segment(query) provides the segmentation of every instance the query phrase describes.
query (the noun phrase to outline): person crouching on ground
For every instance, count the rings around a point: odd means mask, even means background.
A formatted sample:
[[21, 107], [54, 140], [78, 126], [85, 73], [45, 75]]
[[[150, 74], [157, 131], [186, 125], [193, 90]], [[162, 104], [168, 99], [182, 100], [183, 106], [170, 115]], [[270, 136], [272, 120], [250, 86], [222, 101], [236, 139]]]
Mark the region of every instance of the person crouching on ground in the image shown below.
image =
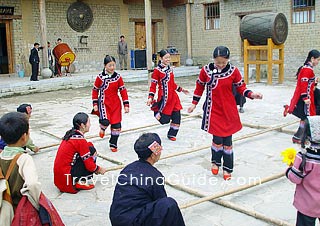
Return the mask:
[[184, 226], [185, 224], [179, 208], [175, 200], [167, 196], [164, 186], [164, 177], [161, 172], [156, 169], [153, 165], [160, 159], [162, 149], [160, 137], [155, 133], [145, 133], [138, 138], [134, 145], [134, 149], [140, 159], [126, 166], [120, 173], [117, 184], [115, 188], [113, 199], [110, 210], [109, 216], [113, 226], [122, 226], [133, 225], [140, 226], [145, 225], [160, 226]]
[[[18, 112], [27, 114], [26, 115], [28, 120], [30, 119], [32, 112], [32, 106], [29, 104], [22, 104], [18, 106], [17, 111]], [[29, 134], [29, 138], [25, 146], [23, 147], [25, 151], [27, 148], [29, 149], [35, 153], [36, 153], [40, 150], [39, 147], [34, 144], [32, 139], [31, 138]], [[2, 149], [7, 145], [0, 137], [0, 150], [4, 150]]]
[[[23, 148], [26, 144], [29, 138], [29, 123], [26, 115], [18, 112], [11, 112], [2, 116], [0, 120], [0, 134], [2, 138], [7, 144], [4, 148], [0, 155], [0, 169], [3, 175], [6, 175], [10, 167], [10, 163], [15, 162], [8, 180], [12, 202], [13, 209], [15, 210], [19, 202], [24, 195], [28, 197], [28, 199], [35, 208], [39, 211], [39, 199], [41, 191], [41, 185], [38, 178], [36, 167], [32, 158], [29, 154], [25, 153]], [[1, 224], [10, 221], [10, 223], [5, 225], [11, 225], [11, 219], [6, 218], [1, 220]], [[6, 215], [5, 213], [1, 213], [1, 216]]]
[[54, 183], [61, 192], [76, 193], [80, 190], [88, 190], [94, 188], [94, 184], [88, 182], [93, 178], [93, 173], [100, 174], [105, 174], [106, 169], [96, 164], [96, 150], [92, 143], [85, 140], [84, 134], [89, 131], [91, 125], [89, 117], [86, 113], [80, 112], [73, 117], [73, 128], [67, 131], [59, 147], [54, 163]]

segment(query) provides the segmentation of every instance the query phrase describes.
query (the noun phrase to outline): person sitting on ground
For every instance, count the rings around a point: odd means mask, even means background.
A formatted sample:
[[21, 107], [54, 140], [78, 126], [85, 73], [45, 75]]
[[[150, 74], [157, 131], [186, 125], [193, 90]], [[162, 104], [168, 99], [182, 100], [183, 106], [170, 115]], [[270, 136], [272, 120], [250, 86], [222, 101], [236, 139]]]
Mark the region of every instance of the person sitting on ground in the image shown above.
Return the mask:
[[[16, 160], [8, 180], [12, 202], [13, 209], [15, 210], [19, 202], [24, 195], [28, 197], [28, 199], [35, 208], [39, 211], [39, 199], [41, 191], [41, 185], [38, 179], [36, 168], [33, 159], [29, 154], [25, 153], [23, 148], [26, 144], [29, 138], [29, 123], [26, 115], [19, 112], [11, 112], [2, 116], [0, 120], [0, 134], [2, 138], [7, 144], [4, 148], [0, 155], [0, 170], [4, 176], [7, 174], [11, 162]], [[11, 225], [11, 219], [1, 219], [2, 223], [9, 221]]]
[[[26, 114], [28, 120], [30, 119], [32, 112], [32, 108], [31, 104], [22, 104], [17, 108], [17, 112], [24, 113]], [[29, 135], [29, 138], [25, 146], [23, 147], [25, 151], [28, 147], [28, 149], [35, 153], [39, 152], [39, 147], [34, 144], [33, 141]], [[3, 150], [3, 146], [4, 148], [6, 145], [6, 143], [0, 137], [0, 150]]]
[[153, 166], [160, 158], [162, 149], [160, 137], [155, 133], [144, 133], [136, 141], [134, 145], [134, 149], [140, 159], [128, 165], [121, 171], [114, 193], [109, 215], [111, 222], [113, 226], [141, 225], [164, 226], [184, 226], [185, 224], [179, 208], [175, 200], [167, 196], [164, 186], [164, 177], [161, 172]]
[[88, 190], [96, 187], [90, 181], [93, 177], [93, 173], [100, 174], [105, 174], [106, 169], [96, 164], [96, 150], [92, 143], [87, 141], [84, 137], [84, 134], [89, 131], [91, 125], [89, 116], [86, 113], [80, 112], [73, 117], [73, 128], [67, 131], [58, 149], [54, 164], [54, 183], [61, 192], [76, 193], [80, 190]]

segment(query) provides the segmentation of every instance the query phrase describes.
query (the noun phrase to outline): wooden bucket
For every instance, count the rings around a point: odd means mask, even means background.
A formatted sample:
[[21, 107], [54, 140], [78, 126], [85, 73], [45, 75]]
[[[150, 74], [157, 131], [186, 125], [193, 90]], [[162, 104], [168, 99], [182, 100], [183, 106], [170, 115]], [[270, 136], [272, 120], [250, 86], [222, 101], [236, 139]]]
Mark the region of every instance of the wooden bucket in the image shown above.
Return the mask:
[[251, 45], [267, 45], [268, 38], [272, 38], [272, 40], [276, 45], [283, 44], [287, 38], [288, 32], [288, 23], [286, 18], [284, 14], [281, 13], [265, 12], [263, 13], [255, 13], [244, 16], [241, 21], [240, 26], [240, 35], [242, 40], [247, 39]]
[[56, 46], [55, 46], [53, 50], [53, 54], [58, 61], [61, 66], [69, 66], [75, 59], [75, 55], [70, 48], [66, 43], [61, 43]]

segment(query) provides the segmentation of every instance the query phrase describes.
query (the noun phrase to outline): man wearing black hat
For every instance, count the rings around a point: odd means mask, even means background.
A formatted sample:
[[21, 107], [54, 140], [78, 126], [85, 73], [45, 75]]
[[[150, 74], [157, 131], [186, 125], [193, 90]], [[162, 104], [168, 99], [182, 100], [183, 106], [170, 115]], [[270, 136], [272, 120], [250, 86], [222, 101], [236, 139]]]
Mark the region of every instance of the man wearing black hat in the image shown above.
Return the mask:
[[112, 205], [111, 206], [109, 216], [113, 226], [141, 225], [164, 226], [184, 226], [185, 224], [181, 213], [176, 201], [172, 198], [168, 197], [164, 188], [164, 177], [161, 172], [156, 169], [153, 165], [160, 159], [162, 149], [160, 137], [155, 133], [145, 133], [138, 138], [134, 145], [134, 149], [140, 159], [125, 167], [121, 172], [118, 178], [118, 182], [115, 188]]
[[29, 58], [29, 63], [31, 64], [32, 68], [32, 74], [30, 78], [30, 81], [38, 81], [38, 77], [39, 65], [40, 60], [39, 58], [38, 51], [40, 44], [38, 43], [34, 43], [34, 48], [31, 49], [31, 52]]

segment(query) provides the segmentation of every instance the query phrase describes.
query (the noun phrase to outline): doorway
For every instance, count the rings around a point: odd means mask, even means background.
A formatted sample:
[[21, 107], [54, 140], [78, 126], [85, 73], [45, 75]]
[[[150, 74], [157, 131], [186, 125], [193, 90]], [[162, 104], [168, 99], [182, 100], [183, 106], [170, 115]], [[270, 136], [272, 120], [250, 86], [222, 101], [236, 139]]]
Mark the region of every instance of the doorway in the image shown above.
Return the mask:
[[14, 73], [14, 69], [13, 67], [14, 63], [13, 56], [12, 33], [12, 21], [11, 19], [5, 20], [7, 19], [3, 20], [0, 19], [0, 74], [3, 74]]
[[[146, 33], [145, 22], [135, 22], [135, 48], [138, 49], [145, 49], [146, 47]], [[155, 24], [157, 23], [152, 23], [152, 52], [154, 53], [156, 52], [155, 37]]]
[[0, 74], [8, 74], [9, 72], [8, 54], [7, 46], [6, 35], [6, 24], [4, 23], [0, 23]]

